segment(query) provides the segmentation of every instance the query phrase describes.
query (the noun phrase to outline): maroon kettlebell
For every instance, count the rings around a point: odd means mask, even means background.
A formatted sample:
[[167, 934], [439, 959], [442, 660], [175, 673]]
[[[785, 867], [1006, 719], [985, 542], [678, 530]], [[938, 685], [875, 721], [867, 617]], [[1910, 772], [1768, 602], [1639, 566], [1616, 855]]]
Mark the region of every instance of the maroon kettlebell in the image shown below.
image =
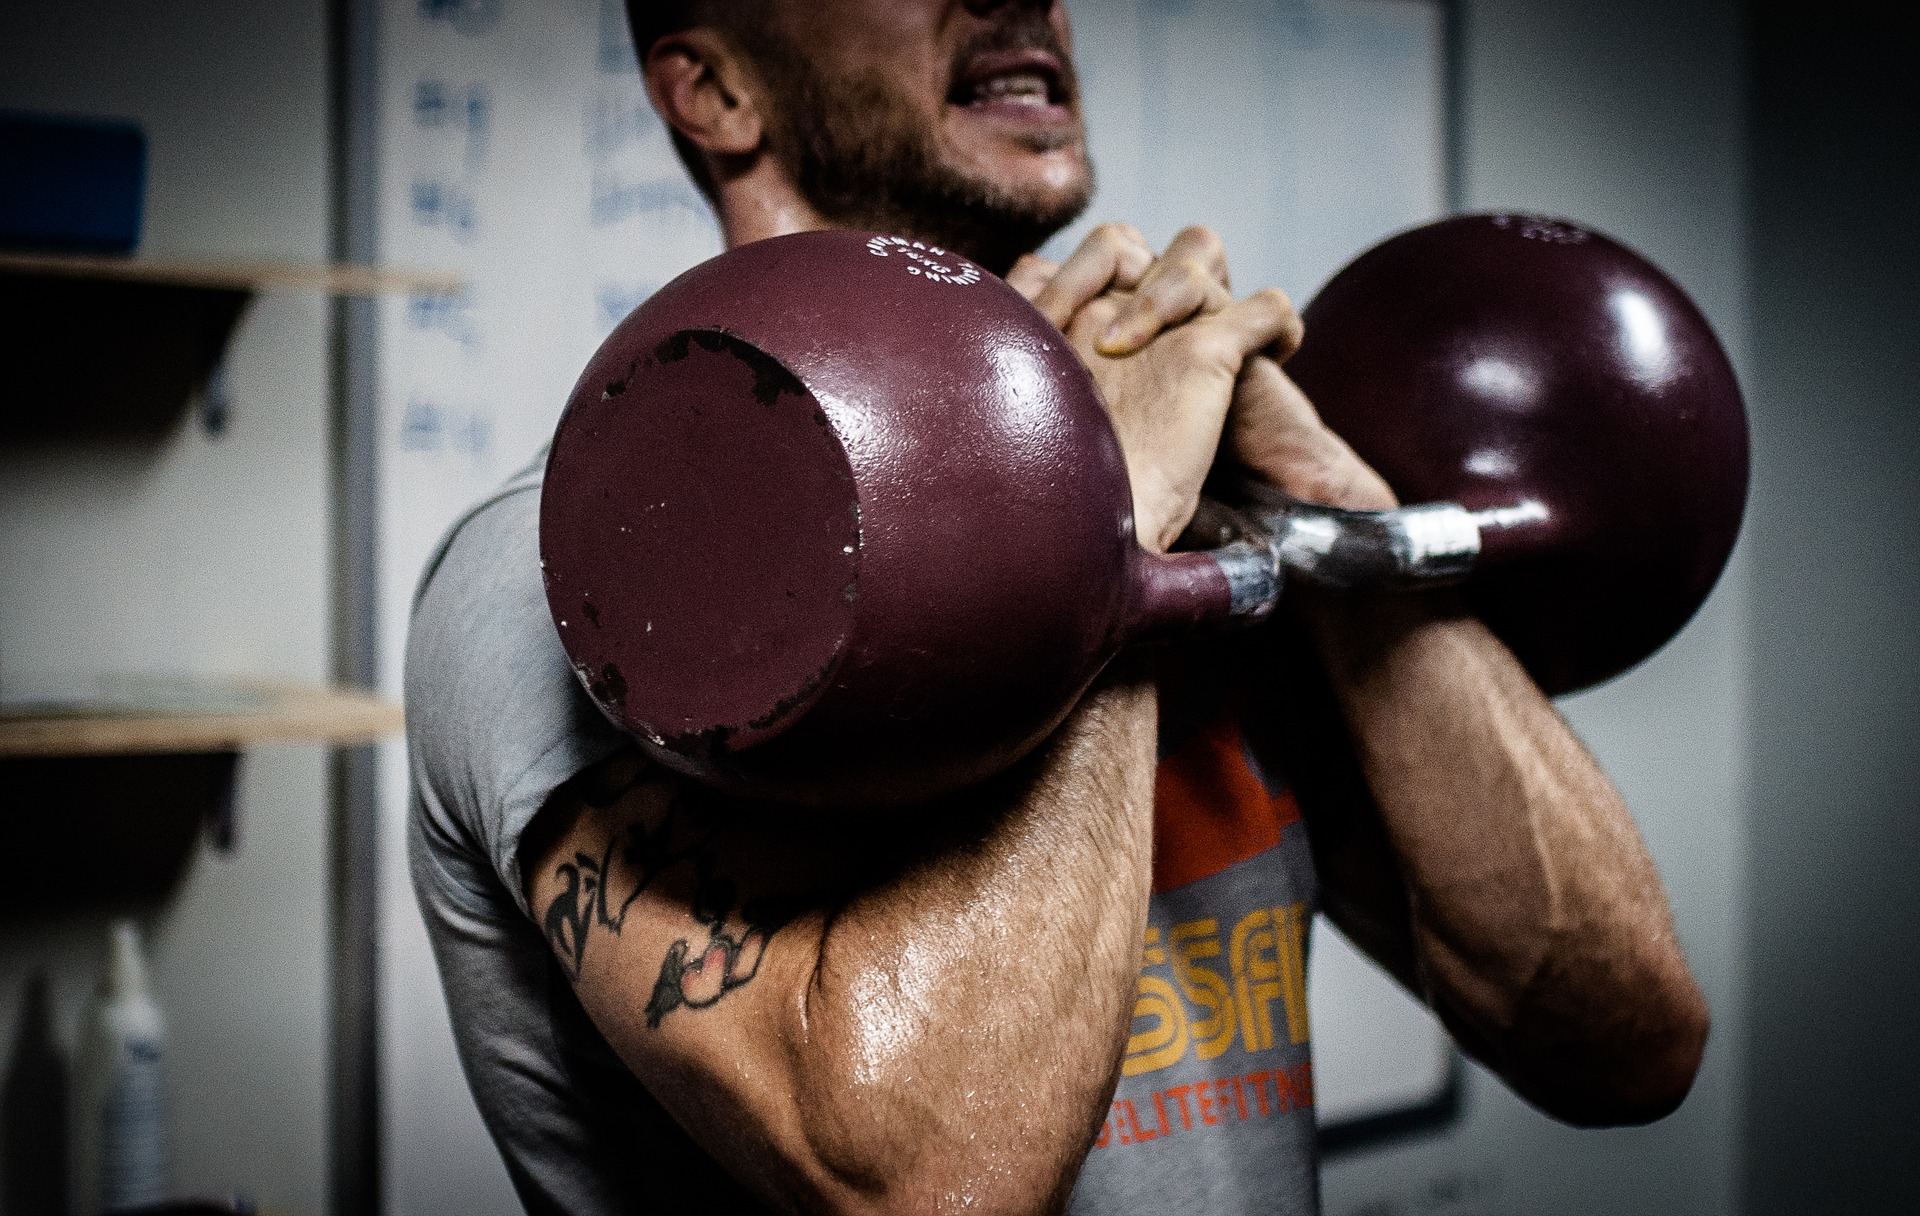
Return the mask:
[[1748, 426], [1734, 370], [1707, 321], [1681, 288], [1647, 260], [1601, 234], [1565, 221], [1518, 215], [1473, 215], [1449, 219], [1400, 234], [1364, 253], [1330, 280], [1305, 310], [1306, 342], [1286, 368], [1326, 420], [1409, 504], [1443, 500], [1466, 507], [1481, 531], [1480, 552], [1462, 592], [1548, 693], [1566, 693], [1610, 679], [1652, 655], [1686, 624], [1715, 585], [1738, 535], [1748, 489]]
[[667, 766], [721, 789], [775, 799], [856, 806], [918, 801], [1001, 772], [1052, 731], [1103, 665], [1125, 644], [1267, 615], [1286, 575], [1328, 585], [1414, 588], [1455, 583], [1549, 692], [1585, 687], [1641, 661], [1680, 629], [1712, 587], [1737, 535], [1747, 480], [1746, 423], [1730, 365], [1703, 318], [1672, 281], [1620, 245], [1567, 223], [1507, 215], [1448, 219], [1395, 237], [1343, 269], [1306, 310], [1307, 342], [1288, 368], [1327, 418], [1412, 506], [1389, 512], [1345, 512], [1290, 501], [1259, 485], [1222, 478], [1217, 486], [1253, 525], [1251, 535], [1209, 552], [1154, 557], [1135, 544], [1124, 461], [1091, 379], [1058, 332], [1013, 289], [959, 257], [906, 239], [840, 231], [782, 237], [733, 250], [676, 278], [614, 330], [576, 386], [549, 456], [540, 527], [549, 605], [574, 667], [599, 707]]
[[1007, 283], [953, 253], [901, 238], [826, 230], [771, 239], [734, 249], [675, 278], [613, 330], [576, 385], [550, 451], [541, 509], [541, 550], [550, 609], [577, 672], [599, 707], [665, 765], [723, 790], [808, 803], [859, 806], [917, 801], [999, 773], [1052, 732], [1104, 664], [1129, 641], [1268, 610], [1277, 572], [1268, 546], [1242, 544], [1216, 554], [1149, 555], [1136, 543], [1125, 463], [1092, 379], [1059, 332]]

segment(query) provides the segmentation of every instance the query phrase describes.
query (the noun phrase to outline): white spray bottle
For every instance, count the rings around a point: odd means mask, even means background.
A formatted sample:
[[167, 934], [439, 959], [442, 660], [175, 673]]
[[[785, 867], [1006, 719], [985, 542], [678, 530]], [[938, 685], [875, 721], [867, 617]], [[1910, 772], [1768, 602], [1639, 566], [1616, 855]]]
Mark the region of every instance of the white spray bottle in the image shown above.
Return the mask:
[[138, 928], [130, 918], [112, 923], [107, 970], [84, 1023], [75, 1071], [70, 1152], [73, 1209], [77, 1216], [88, 1216], [165, 1200], [168, 1192], [168, 1155], [163, 1068], [166, 1025], [152, 996]]

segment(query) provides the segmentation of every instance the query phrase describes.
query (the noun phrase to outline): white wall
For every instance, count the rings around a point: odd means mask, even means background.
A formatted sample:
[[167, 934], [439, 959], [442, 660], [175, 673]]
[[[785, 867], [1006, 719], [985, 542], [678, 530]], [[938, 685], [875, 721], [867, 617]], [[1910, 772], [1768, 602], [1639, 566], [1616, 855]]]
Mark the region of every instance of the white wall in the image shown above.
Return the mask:
[[[1567, 700], [1563, 710], [1625, 792], [1669, 887], [1682, 940], [1714, 1011], [1714, 1030], [1700, 1080], [1682, 1111], [1651, 1128], [1597, 1132], [1564, 1129], [1523, 1104], [1483, 1072], [1471, 1073], [1464, 1123], [1443, 1138], [1334, 1164], [1326, 1173], [1326, 1207], [1331, 1216], [1563, 1213], [1725, 1213], [1734, 1211], [1744, 1044], [1743, 876], [1747, 843], [1747, 646], [1750, 588], [1742, 543], [1732, 567], [1699, 617], [1665, 653], [1610, 686]], [[1465, 6], [1464, 204], [1470, 209], [1525, 209], [1574, 216], [1631, 244], [1666, 269], [1699, 301], [1741, 367], [1745, 365], [1747, 271], [1744, 221], [1744, 61], [1742, 8], [1731, 0], [1671, 4], [1650, 0], [1468, 0]]]
[[[0, 682], [121, 672], [323, 679], [327, 669], [327, 411], [323, 304], [317, 296], [287, 295], [257, 300], [231, 346], [232, 426], [216, 440], [186, 421], [161, 443], [0, 449]], [[327, 848], [324, 758], [317, 747], [270, 747], [246, 758], [239, 791], [242, 842], [236, 855], [200, 855], [177, 897], [153, 917], [158, 995], [172, 1022], [177, 1178], [183, 1191], [248, 1193], [281, 1212], [319, 1212], [324, 1205]], [[0, 5], [0, 107], [134, 118], [150, 137], [150, 173], [143, 250], [157, 254], [317, 261], [326, 244], [325, 21], [321, 0], [266, 5], [232, 0], [175, 5], [101, 1]], [[0, 1060], [12, 1041], [23, 982], [35, 968], [51, 972], [59, 1032], [69, 1040], [103, 954], [103, 923], [84, 913], [0, 925]], [[84, 865], [49, 857], [48, 866], [74, 865], [76, 891], [84, 886]]]

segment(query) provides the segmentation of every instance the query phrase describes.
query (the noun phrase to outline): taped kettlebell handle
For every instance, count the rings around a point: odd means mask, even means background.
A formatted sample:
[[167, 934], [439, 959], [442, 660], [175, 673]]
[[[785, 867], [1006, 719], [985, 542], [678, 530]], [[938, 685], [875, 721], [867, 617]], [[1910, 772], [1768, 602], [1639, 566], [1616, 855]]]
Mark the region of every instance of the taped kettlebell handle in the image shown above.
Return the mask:
[[1435, 502], [1374, 511], [1342, 509], [1298, 500], [1265, 483], [1243, 478], [1232, 481], [1225, 492], [1252, 527], [1274, 547], [1279, 566], [1289, 575], [1328, 588], [1408, 591], [1455, 585], [1465, 580], [1479, 564], [1483, 548], [1480, 516], [1453, 502]]
[[1121, 628], [1121, 644], [1169, 640], [1184, 637], [1211, 626], [1255, 625], [1268, 617], [1279, 600], [1283, 577], [1277, 549], [1266, 536], [1248, 528], [1244, 535], [1224, 540], [1217, 548], [1160, 555], [1141, 552], [1132, 607]]
[[1545, 505], [1531, 499], [1509, 506], [1473, 511], [1455, 502], [1432, 502], [1374, 511], [1342, 509], [1293, 498], [1269, 484], [1249, 477], [1229, 477], [1216, 486], [1216, 493], [1233, 507], [1205, 504], [1239, 521], [1238, 534], [1263, 540], [1273, 549], [1280, 576], [1273, 587], [1276, 598], [1285, 577], [1296, 577], [1314, 585], [1343, 590], [1370, 589], [1409, 592], [1462, 584], [1477, 570], [1507, 562], [1550, 547], [1555, 537], [1554, 521]]
[[1217, 487], [1222, 497], [1203, 499], [1187, 538], [1213, 547], [1145, 557], [1136, 580], [1137, 596], [1124, 633], [1129, 643], [1186, 636], [1211, 625], [1255, 625], [1270, 616], [1291, 578], [1324, 588], [1411, 592], [1460, 584], [1482, 563], [1484, 527], [1497, 528], [1516, 511], [1475, 513], [1454, 502], [1427, 503], [1379, 511], [1346, 510], [1299, 500], [1253, 479], [1235, 479]]
[[1460, 584], [1481, 564], [1483, 516], [1455, 503], [1427, 503], [1380, 511], [1345, 510], [1295, 499], [1263, 483], [1243, 479], [1222, 488], [1235, 506], [1206, 498], [1187, 535], [1215, 547], [1145, 558], [1136, 581], [1138, 593], [1124, 633], [1129, 643], [1185, 636], [1210, 625], [1255, 625], [1271, 615], [1291, 577], [1326, 588], [1411, 592]]

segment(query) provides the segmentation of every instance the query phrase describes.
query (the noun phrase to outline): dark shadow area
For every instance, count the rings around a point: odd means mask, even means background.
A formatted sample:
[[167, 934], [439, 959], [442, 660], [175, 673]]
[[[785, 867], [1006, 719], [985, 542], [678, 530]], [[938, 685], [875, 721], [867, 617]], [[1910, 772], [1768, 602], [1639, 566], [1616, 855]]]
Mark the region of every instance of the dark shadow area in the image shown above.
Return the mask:
[[1750, 675], [1752, 689], [1749, 1032], [1741, 1210], [1754, 1216], [1920, 1212], [1920, 1038], [1912, 1026], [1920, 990], [1920, 646], [1920, 482], [1920, 234], [1911, 215], [1920, 190], [1920, 17], [1911, 6], [1755, 0], [1751, 15], [1750, 244], [1756, 494], [1749, 532], [1752, 588]]
[[205, 389], [252, 294], [238, 289], [41, 274], [0, 267], [0, 361], [8, 370], [8, 386], [0, 401], [0, 439], [9, 442], [88, 439], [157, 441], [168, 433], [195, 394]]
[[231, 833], [231, 800], [237, 753], [218, 753], [12, 758], [0, 764], [0, 917], [37, 916], [82, 910], [145, 907], [169, 895], [184, 872], [203, 830], [211, 830], [217, 843], [223, 831]]
[[9, 1216], [63, 1216], [66, 1211], [67, 1159], [67, 1065], [53, 1034], [47, 977], [36, 971], [27, 984], [15, 1028], [13, 1051], [0, 1087], [0, 1211]]

